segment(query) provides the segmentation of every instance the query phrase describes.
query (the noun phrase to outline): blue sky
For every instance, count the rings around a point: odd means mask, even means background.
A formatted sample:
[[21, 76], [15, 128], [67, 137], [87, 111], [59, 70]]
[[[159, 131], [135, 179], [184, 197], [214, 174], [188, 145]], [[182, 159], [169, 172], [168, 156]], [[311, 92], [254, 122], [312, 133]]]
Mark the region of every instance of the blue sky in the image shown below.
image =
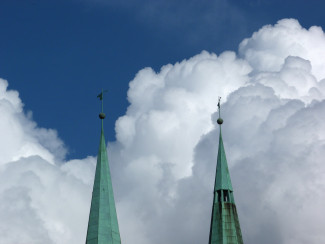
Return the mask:
[[129, 83], [140, 69], [150, 66], [157, 72], [161, 66], [188, 58], [205, 50], [219, 54], [225, 50], [237, 50], [239, 43], [263, 25], [272, 24], [282, 18], [297, 18], [306, 29], [312, 25], [324, 26], [323, 11], [325, 4], [320, 1], [266, 1], [262, 0], [244, 1], [223, 0], [213, 1], [147, 1], [133, 0], [120, 2], [116, 1], [59, 0], [55, 1], [15, 1], [0, 1], [0, 27], [2, 36], [0, 40], [0, 76], [9, 81], [9, 88], [18, 90], [27, 110], [32, 111], [34, 120], [42, 127], [56, 129], [69, 150], [68, 158], [81, 158], [91, 154], [96, 154], [99, 135], [99, 123], [97, 116], [100, 104], [96, 97], [102, 87], [109, 90], [105, 102], [105, 110], [107, 117], [105, 124], [107, 140], [115, 140], [114, 124], [117, 118], [124, 114], [128, 105], [126, 92]]

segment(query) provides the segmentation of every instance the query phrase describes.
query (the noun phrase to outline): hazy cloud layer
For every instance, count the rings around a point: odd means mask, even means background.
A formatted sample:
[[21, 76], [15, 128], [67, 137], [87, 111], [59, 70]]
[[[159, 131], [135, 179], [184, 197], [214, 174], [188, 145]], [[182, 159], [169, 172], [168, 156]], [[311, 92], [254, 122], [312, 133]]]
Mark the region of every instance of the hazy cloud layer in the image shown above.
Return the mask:
[[[212, 195], [217, 153], [218, 129], [215, 122], [217, 118], [217, 97], [222, 96], [223, 136], [234, 189], [234, 193], [245, 243], [256, 244], [314, 244], [325, 243], [325, 236], [322, 228], [325, 224], [325, 161], [325, 80], [324, 62], [325, 38], [321, 28], [315, 26], [306, 31], [295, 19], [285, 19], [272, 26], [265, 26], [240, 44], [238, 56], [235, 52], [225, 52], [219, 55], [203, 52], [189, 59], [172, 65], [168, 64], [156, 72], [150, 68], [142, 69], [129, 84], [128, 99], [130, 104], [125, 115], [116, 120], [116, 141], [109, 144], [109, 154], [121, 234], [123, 243], [150, 244], [195, 244], [208, 242]], [[7, 90], [7, 82], [0, 79], [0, 184], [0, 243], [48, 243], [83, 243], [85, 239], [95, 162], [94, 157], [64, 162], [65, 148], [55, 131], [38, 128], [31, 115], [25, 113], [17, 92]]]

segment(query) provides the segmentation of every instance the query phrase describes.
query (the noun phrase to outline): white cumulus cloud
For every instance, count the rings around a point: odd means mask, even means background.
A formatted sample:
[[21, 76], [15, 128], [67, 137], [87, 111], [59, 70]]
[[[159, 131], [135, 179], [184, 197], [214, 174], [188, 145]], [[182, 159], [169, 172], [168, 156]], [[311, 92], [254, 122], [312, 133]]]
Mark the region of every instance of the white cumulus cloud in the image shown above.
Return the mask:
[[[116, 120], [116, 141], [109, 143], [109, 153], [122, 242], [140, 244], [194, 244], [208, 242], [213, 187], [216, 164], [219, 128], [215, 122], [218, 116], [216, 103], [218, 96], [222, 97], [223, 138], [234, 189], [234, 193], [245, 243], [256, 244], [314, 244], [325, 243], [325, 236], [323, 232], [325, 209], [322, 205], [325, 201], [325, 112], [325, 65], [324, 56], [325, 44], [324, 31], [319, 27], [303, 28], [296, 19], [284, 19], [273, 25], [264, 26], [239, 45], [239, 54], [227, 51], [218, 55], [204, 51], [188, 60], [163, 66], [159, 72], [146, 68], [138, 72], [130, 84], [128, 94], [129, 106], [125, 115]], [[82, 243], [85, 239], [95, 162], [94, 156], [79, 160], [64, 161], [65, 147], [54, 130], [41, 128], [25, 113], [17, 92], [8, 90], [6, 81], [0, 79], [0, 130], [1, 134], [0, 143], [0, 215], [2, 220], [0, 224], [0, 243], [15, 243], [22, 240], [26, 243]]]
[[57, 135], [56, 131], [49, 129], [39, 128], [29, 114], [24, 114], [22, 101], [18, 97], [18, 92], [7, 90], [8, 83], [4, 80], [0, 79], [0, 174], [0, 243], [6, 244], [49, 243], [80, 243], [84, 242], [85, 234], [75, 234], [78, 233], [85, 233], [87, 226], [86, 220], [88, 216], [92, 181], [96, 161], [91, 157], [81, 160], [74, 160], [62, 163], [65, 153], [64, 145]]

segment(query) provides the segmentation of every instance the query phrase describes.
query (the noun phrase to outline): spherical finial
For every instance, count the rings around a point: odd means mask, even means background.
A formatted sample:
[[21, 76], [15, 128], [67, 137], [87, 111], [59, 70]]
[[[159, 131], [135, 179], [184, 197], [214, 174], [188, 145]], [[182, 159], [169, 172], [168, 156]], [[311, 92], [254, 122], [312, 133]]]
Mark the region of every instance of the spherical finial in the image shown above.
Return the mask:
[[222, 118], [218, 118], [217, 122], [220, 126], [223, 122], [223, 119]]
[[104, 119], [106, 115], [104, 114], [106, 113], [100, 113], [99, 116], [100, 119]]

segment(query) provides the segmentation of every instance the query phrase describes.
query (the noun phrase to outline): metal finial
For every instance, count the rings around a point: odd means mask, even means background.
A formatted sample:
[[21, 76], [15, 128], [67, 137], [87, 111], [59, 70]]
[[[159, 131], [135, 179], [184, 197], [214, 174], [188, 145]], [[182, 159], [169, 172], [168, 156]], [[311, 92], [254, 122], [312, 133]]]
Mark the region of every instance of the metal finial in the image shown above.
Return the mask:
[[217, 104], [218, 107], [219, 117], [217, 121], [217, 122], [220, 126], [223, 122], [223, 120], [220, 115], [220, 109], [221, 111], [220, 107], [221, 107], [220, 103], [221, 97], [218, 97], [218, 106]]
[[101, 100], [101, 108], [102, 110], [100, 114], [99, 113], [99, 118], [102, 119], [104, 119], [106, 115], [105, 114], [103, 111], [103, 96], [104, 92], [107, 92], [107, 90], [104, 91], [103, 88], [101, 92], [97, 97]]

